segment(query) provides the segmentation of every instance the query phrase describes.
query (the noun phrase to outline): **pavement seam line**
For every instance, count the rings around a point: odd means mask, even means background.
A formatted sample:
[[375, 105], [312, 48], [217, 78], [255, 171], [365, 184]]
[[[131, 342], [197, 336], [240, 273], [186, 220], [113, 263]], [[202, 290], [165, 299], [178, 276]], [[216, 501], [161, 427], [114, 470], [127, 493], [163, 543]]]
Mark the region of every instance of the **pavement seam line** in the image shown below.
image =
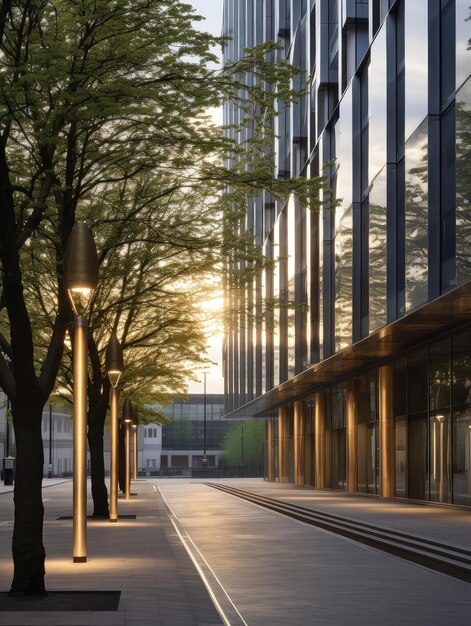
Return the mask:
[[234, 626], [225, 613], [218, 600], [214, 591], [200, 565], [194, 555], [188, 544], [189, 542], [196, 551], [232, 607], [240, 621], [240, 626], [249, 626], [244, 619], [215, 573], [203, 555], [187, 532], [183, 527], [168, 501], [165, 497], [161, 490], [154, 485], [155, 491], [159, 493], [171, 514], [169, 518], [180, 540], [198, 572], [218, 612], [226, 626]]

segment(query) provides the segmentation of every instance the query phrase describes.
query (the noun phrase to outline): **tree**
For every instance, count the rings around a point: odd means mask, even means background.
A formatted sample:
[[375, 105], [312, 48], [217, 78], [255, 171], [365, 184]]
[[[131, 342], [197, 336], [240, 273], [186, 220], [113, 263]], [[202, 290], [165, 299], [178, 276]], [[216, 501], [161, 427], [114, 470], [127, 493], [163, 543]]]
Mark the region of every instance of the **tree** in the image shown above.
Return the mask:
[[[221, 72], [208, 72], [205, 64], [213, 58], [208, 49], [218, 40], [193, 29], [191, 8], [175, 0], [80, 0], [3, 0], [0, 10], [0, 52], [2, 87], [0, 101], [0, 267], [2, 286], [0, 301], [0, 385], [10, 398], [17, 443], [17, 461], [13, 542], [14, 577], [11, 592], [44, 593], [43, 508], [41, 490], [43, 458], [41, 434], [41, 410], [53, 390], [63, 351], [64, 338], [71, 315], [61, 279], [63, 252], [75, 220], [102, 210], [106, 212], [108, 194], [114, 195], [121, 184], [158, 173], [162, 176], [158, 194], [161, 200], [184, 188], [188, 192], [203, 184], [217, 194], [231, 185], [231, 207], [246, 190], [264, 189], [274, 194], [298, 193], [301, 202], [309, 198], [315, 181], [278, 181], [274, 179], [260, 141], [238, 147], [209, 124], [204, 111], [232, 97], [248, 110], [248, 100], [255, 102], [254, 115], [270, 114], [275, 97], [294, 98], [290, 82], [293, 71], [287, 62], [271, 63], [272, 46], [266, 45], [249, 53], [241, 62], [227, 65]], [[51, 324], [35, 333], [36, 300], [30, 298], [31, 285], [26, 276], [37, 275], [41, 266], [47, 272], [40, 286], [44, 312], [50, 316]], [[239, 155], [241, 166], [228, 170], [219, 159], [228, 153]], [[98, 219], [119, 229], [120, 216], [103, 215]], [[130, 224], [139, 229], [141, 216], [137, 214], [121, 230], [122, 237]], [[245, 72], [258, 76], [252, 87], [245, 87]], [[277, 91], [264, 89], [264, 80], [275, 86]], [[105, 259], [113, 251], [105, 248], [99, 251]], [[10, 368], [3, 355], [12, 360]]]

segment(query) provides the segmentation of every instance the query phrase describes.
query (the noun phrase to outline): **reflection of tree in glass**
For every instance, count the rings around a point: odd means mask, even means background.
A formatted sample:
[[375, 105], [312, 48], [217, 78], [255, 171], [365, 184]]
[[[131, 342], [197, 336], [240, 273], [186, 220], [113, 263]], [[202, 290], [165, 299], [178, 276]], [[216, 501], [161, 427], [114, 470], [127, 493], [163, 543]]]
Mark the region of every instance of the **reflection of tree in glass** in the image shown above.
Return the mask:
[[452, 393], [453, 397], [452, 403], [456, 406], [460, 406], [471, 403], [471, 355], [466, 355], [453, 358], [453, 389]]
[[335, 349], [339, 350], [351, 344], [352, 340], [352, 271], [353, 249], [352, 224], [352, 213], [350, 208], [342, 217], [340, 223], [335, 239]]
[[386, 170], [383, 169], [371, 186], [369, 196], [368, 235], [369, 257], [369, 278], [368, 285], [369, 293], [368, 297], [369, 305], [369, 333], [386, 324], [387, 267], [387, 259], [386, 255], [387, 243], [386, 183]]
[[405, 219], [405, 267], [406, 289], [406, 307], [409, 311], [427, 300], [428, 276], [428, 122], [424, 120], [406, 143], [406, 149], [405, 200], [406, 204]]
[[471, 77], [457, 93], [456, 110], [456, 261], [457, 283], [471, 279], [471, 172], [470, 168], [471, 156]]

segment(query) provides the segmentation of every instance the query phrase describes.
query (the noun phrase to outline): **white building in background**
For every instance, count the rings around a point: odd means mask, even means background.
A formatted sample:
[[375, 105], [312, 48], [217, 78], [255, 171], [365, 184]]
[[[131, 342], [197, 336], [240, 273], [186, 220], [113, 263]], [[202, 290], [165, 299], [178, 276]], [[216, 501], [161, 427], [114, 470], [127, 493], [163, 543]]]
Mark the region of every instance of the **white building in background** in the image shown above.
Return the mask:
[[47, 477], [51, 468], [53, 477], [72, 475], [73, 467], [73, 421], [71, 413], [61, 408], [55, 407], [51, 405], [45, 405], [42, 416], [42, 433], [44, 453], [44, 466], [43, 475]]
[[157, 424], [149, 424], [141, 427], [143, 438], [143, 451], [139, 465], [141, 469], [147, 472], [158, 470], [160, 470], [161, 466], [162, 442], [162, 426]]

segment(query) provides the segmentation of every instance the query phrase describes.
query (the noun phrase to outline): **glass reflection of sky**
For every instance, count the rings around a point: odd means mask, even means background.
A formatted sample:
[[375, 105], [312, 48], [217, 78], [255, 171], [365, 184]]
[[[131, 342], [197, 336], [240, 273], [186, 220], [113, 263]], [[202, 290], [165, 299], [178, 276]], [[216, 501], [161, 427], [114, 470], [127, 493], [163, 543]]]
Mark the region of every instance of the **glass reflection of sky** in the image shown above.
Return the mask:
[[386, 49], [386, 28], [384, 24], [371, 47], [371, 59], [369, 68], [368, 91], [368, 101], [369, 131], [368, 138], [369, 184], [385, 164], [386, 158], [387, 98], [386, 100], [387, 86]]
[[414, 0], [405, 2], [405, 133], [406, 141], [427, 114], [428, 110], [428, 27], [427, 10], [428, 0]]
[[469, 42], [471, 38], [471, 12], [469, 0], [456, 0], [456, 85], [457, 90], [469, 76], [471, 67], [471, 51], [469, 48]]
[[337, 171], [336, 198], [342, 199], [342, 203], [335, 212], [336, 216], [336, 230], [343, 214], [352, 205], [352, 183], [353, 179], [352, 174], [352, 85], [350, 85], [346, 91], [340, 104], [340, 111], [339, 118], [335, 126], [335, 156], [336, 160], [335, 167]]

